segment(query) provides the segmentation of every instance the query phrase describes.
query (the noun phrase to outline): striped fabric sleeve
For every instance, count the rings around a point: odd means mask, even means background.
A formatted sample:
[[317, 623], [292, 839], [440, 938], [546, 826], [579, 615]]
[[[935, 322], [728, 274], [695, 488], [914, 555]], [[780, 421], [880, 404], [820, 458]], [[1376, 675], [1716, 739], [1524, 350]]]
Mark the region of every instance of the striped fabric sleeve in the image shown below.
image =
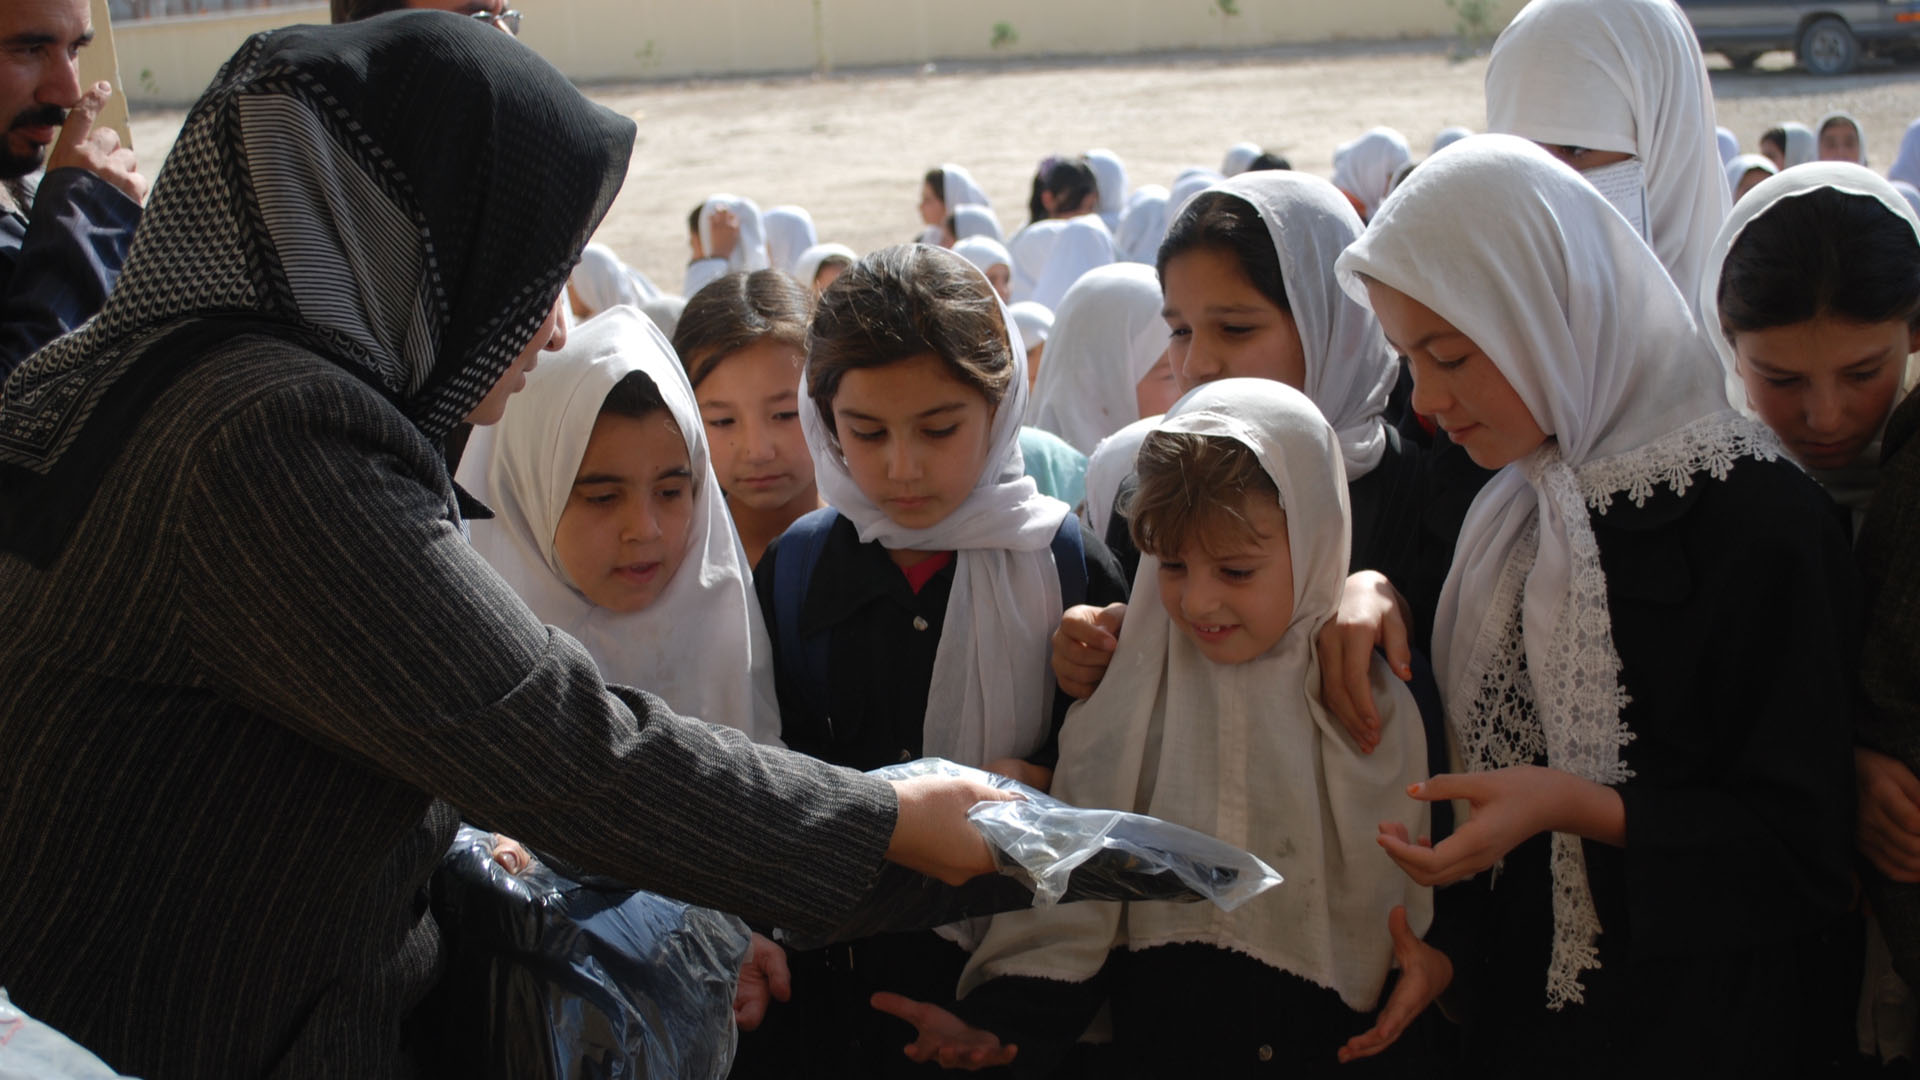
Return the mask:
[[444, 799], [478, 819], [589, 870], [760, 922], [824, 934], [843, 921], [872, 889], [891, 835], [897, 806], [888, 784], [795, 754], [752, 745], [736, 731], [676, 716], [657, 697], [603, 686], [590, 656], [572, 638], [542, 625], [464, 541], [447, 513], [447, 483], [429, 442], [365, 388], [344, 377], [306, 382], [246, 404], [181, 469], [182, 606], [193, 647], [225, 696], [371, 769]]

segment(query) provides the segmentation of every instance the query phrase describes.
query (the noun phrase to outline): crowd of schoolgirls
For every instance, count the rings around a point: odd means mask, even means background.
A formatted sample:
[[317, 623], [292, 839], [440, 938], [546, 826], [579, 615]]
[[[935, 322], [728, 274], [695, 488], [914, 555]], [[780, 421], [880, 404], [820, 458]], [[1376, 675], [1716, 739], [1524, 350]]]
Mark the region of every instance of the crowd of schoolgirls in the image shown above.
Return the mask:
[[804, 212], [719, 195], [693, 213], [689, 297], [665, 313], [603, 248], [575, 274], [569, 343], [539, 364], [495, 431], [469, 446], [460, 479], [497, 511], [472, 540], [536, 613], [586, 643], [608, 680], [655, 689], [678, 708], [859, 770], [932, 755], [1005, 774], [1073, 803], [1151, 813], [1249, 848], [1287, 880], [1243, 908], [1081, 903], [790, 954], [767, 1020], [742, 1040], [735, 1076], [921, 1075], [947, 1066], [1024, 1075], [1868, 1075], [1909, 1062], [1920, 1019], [1920, 695], [1920, 417], [1906, 368], [1920, 348], [1920, 120], [1887, 178], [1870, 171], [1859, 125], [1843, 114], [1770, 132], [1750, 158], [1715, 127], [1709, 81], [1684, 18], [1667, 0], [1534, 0], [1495, 45], [1487, 82], [1487, 136], [1451, 131], [1423, 162], [1386, 128], [1343, 146], [1332, 183], [1247, 145], [1168, 189], [1129, 190], [1112, 154], [1048, 160], [1035, 177], [1030, 225], [1007, 238], [979, 185], [951, 164], [922, 179], [923, 241], [862, 254], [817, 242]]

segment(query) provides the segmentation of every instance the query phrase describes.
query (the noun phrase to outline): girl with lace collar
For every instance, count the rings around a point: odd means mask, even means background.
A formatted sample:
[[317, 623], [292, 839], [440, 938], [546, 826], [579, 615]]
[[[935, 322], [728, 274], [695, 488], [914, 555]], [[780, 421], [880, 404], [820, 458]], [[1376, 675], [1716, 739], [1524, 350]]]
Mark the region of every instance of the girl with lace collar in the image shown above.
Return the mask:
[[1415, 785], [1414, 798], [1465, 800], [1472, 817], [1435, 848], [1385, 828], [1379, 842], [1419, 882], [1449, 885], [1434, 933], [1478, 998], [1465, 1041], [1470, 1062], [1492, 1075], [1749, 1072], [1776, 1075], [1813, 1042], [1795, 946], [1848, 902], [1850, 778], [1847, 719], [1855, 598], [1845, 541], [1817, 489], [1787, 461], [1769, 431], [1728, 407], [1719, 370], [1655, 255], [1601, 197], [1534, 145], [1507, 136], [1467, 139], [1418, 169], [1338, 264], [1345, 287], [1368, 300], [1415, 375], [1414, 402], [1496, 475], [1478, 495], [1459, 538], [1432, 638], [1458, 772]]

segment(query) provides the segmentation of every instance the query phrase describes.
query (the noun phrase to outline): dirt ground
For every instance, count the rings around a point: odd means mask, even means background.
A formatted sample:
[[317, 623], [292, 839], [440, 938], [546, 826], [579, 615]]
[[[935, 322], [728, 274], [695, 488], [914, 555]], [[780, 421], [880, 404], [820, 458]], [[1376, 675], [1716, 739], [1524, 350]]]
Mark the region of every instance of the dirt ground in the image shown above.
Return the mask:
[[[916, 235], [919, 176], [947, 160], [966, 165], [985, 188], [1009, 231], [1024, 220], [1025, 197], [1035, 163], [1049, 153], [1111, 148], [1127, 163], [1131, 184], [1169, 184], [1188, 163], [1217, 167], [1227, 146], [1248, 139], [1288, 156], [1295, 167], [1328, 176], [1335, 145], [1376, 124], [1402, 130], [1420, 156], [1445, 125], [1482, 126], [1484, 59], [1449, 60], [1444, 42], [1292, 49], [1260, 56], [1193, 55], [1010, 67], [967, 67], [810, 77], [591, 87], [592, 98], [637, 120], [639, 133], [628, 180], [598, 236], [668, 291], [679, 291], [685, 259], [687, 212], [711, 192], [751, 197], [763, 207], [796, 202], [810, 210], [823, 238], [867, 250]], [[1710, 56], [1719, 120], [1755, 151], [1760, 132], [1786, 118], [1811, 123], [1832, 108], [1851, 110], [1865, 128], [1872, 165], [1886, 167], [1907, 124], [1920, 115], [1920, 68], [1887, 69], [1840, 78], [1817, 78], [1789, 68], [1787, 56], [1776, 53], [1750, 74], [1736, 74]], [[150, 175], [184, 119], [178, 111], [136, 113], [133, 135]]]

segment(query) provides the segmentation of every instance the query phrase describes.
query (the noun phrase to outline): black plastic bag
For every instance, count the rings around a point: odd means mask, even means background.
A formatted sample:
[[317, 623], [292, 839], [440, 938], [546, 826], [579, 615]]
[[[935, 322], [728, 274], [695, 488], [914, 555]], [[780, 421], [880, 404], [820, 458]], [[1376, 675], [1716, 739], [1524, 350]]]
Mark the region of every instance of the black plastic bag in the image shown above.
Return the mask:
[[433, 880], [434, 911], [450, 946], [450, 961], [433, 1008], [440, 1033], [432, 1060], [420, 1062], [431, 1076], [581, 1080], [721, 1080], [730, 1069], [736, 1043], [732, 1006], [737, 977], [750, 945], [747, 926], [733, 916], [597, 881], [587, 884], [562, 875], [537, 859], [517, 877], [493, 862], [491, 833], [463, 826]]

